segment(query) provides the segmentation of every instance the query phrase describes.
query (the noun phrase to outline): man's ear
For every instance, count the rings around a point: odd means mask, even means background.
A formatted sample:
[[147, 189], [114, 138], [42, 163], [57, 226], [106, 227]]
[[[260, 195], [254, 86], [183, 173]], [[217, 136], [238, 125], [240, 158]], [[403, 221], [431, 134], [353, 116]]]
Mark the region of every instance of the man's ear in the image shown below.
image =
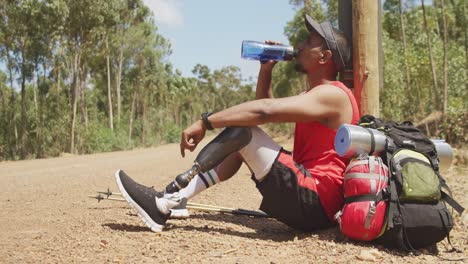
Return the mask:
[[332, 52], [329, 50], [324, 50], [322, 53], [322, 58], [321, 56], [320, 62], [323, 64], [327, 63], [327, 62], [332, 60]]

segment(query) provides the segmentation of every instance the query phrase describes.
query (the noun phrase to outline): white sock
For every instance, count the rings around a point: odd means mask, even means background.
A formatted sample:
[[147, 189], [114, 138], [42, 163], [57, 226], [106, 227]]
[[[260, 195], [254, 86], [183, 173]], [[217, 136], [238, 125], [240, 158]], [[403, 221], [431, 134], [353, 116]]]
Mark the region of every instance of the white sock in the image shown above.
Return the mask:
[[214, 169], [211, 170], [204, 173], [200, 173], [193, 178], [187, 186], [179, 191], [179, 195], [181, 198], [185, 198], [189, 199], [191, 198], [202, 191], [220, 182], [220, 181], [217, 174]]

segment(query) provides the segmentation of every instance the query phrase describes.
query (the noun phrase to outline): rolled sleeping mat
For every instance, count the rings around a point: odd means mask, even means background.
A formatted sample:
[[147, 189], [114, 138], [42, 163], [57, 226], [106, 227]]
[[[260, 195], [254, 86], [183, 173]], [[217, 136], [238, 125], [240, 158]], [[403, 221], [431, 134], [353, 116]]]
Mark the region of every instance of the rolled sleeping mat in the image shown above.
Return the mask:
[[439, 165], [440, 171], [444, 171], [443, 172], [447, 171], [450, 167], [452, 163], [453, 157], [453, 150], [450, 145], [443, 139], [431, 139], [431, 140], [434, 144], [438, 155], [439, 161]]
[[[353, 125], [347, 124], [342, 124], [339, 128], [336, 134], [334, 144], [336, 152], [342, 157], [350, 158], [356, 156], [360, 154], [370, 154], [378, 155], [378, 153], [385, 150], [386, 141], [386, 137], [384, 133], [378, 130], [365, 128], [360, 126]], [[372, 147], [374, 148], [371, 154], [371, 151]]]
[[[350, 158], [363, 154], [369, 154], [373, 146], [374, 148], [371, 154], [376, 155], [385, 150], [386, 141], [386, 137], [384, 133], [378, 130], [366, 128], [359, 126], [347, 124], [343, 124], [338, 130], [336, 134], [334, 144], [337, 154], [341, 156], [341, 157]], [[453, 157], [453, 150], [449, 144], [442, 139], [431, 139], [435, 146], [439, 159], [439, 167], [441, 171], [445, 171], [449, 169], [451, 165]]]

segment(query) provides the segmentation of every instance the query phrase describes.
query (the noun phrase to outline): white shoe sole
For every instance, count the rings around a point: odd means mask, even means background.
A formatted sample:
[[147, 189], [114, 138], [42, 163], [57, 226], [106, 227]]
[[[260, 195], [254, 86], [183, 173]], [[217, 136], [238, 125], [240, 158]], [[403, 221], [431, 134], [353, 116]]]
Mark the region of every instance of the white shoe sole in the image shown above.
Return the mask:
[[145, 210], [138, 205], [130, 196], [125, 189], [120, 179], [119, 172], [122, 170], [117, 170], [116, 174], [115, 172], [116, 181], [122, 195], [132, 208], [135, 209], [138, 215], [143, 221], [147, 227], [148, 227], [154, 232], [160, 232], [162, 231], [164, 226], [157, 223], [147, 214]]
[[170, 218], [175, 219], [186, 219], [190, 217], [190, 214], [188, 210], [186, 209], [171, 209], [171, 213]]

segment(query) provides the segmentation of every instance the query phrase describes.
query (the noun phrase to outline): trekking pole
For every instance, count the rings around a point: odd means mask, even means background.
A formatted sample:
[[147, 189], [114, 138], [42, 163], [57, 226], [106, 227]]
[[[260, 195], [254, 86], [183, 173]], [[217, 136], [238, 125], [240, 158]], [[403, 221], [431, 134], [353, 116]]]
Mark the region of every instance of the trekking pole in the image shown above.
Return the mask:
[[[263, 217], [267, 218], [269, 217], [266, 213], [259, 211], [242, 209], [240, 208], [233, 208], [211, 205], [196, 203], [187, 202], [186, 208], [189, 209], [208, 212], [214, 212], [231, 214], [236, 215], [243, 215], [257, 217]], [[108, 200], [122, 202], [127, 201], [122, 198], [116, 198], [107, 196], [102, 196], [102, 194], [108, 195], [112, 195], [121, 196], [121, 193], [111, 192], [109, 190], [105, 192], [98, 191], [98, 195], [94, 196], [88, 196], [91, 198], [97, 199], [99, 203], [102, 200]]]
[[103, 196], [100, 194], [99, 194], [95, 196], [87, 196], [90, 198], [97, 199], [99, 203], [101, 200], [105, 200], [120, 201], [126, 201], [125, 199], [121, 198], [107, 197]]

